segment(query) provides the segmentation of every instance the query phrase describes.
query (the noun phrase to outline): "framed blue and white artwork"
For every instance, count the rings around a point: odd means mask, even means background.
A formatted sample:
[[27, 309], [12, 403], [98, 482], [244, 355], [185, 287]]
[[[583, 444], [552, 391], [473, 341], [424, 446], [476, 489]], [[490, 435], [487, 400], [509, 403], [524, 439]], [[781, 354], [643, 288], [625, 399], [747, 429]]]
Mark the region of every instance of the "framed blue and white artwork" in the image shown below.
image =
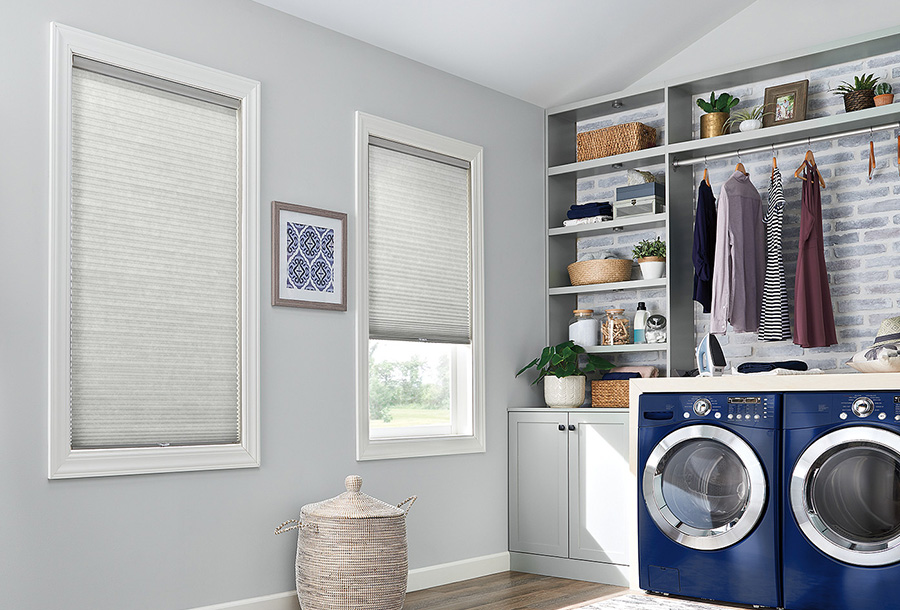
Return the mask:
[[273, 252], [272, 305], [347, 311], [347, 214], [282, 202], [272, 201]]

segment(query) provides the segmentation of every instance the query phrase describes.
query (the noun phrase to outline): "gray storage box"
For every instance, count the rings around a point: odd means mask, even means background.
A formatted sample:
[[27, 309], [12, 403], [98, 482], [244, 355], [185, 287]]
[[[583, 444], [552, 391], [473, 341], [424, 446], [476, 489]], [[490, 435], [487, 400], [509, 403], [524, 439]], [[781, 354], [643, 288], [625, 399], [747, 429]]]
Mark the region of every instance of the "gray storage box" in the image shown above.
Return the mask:
[[665, 184], [654, 182], [639, 184], [630, 186], [620, 187], [616, 189], [616, 200], [621, 201], [653, 196], [665, 198]]
[[652, 196], [636, 198], [621, 201], [616, 201], [613, 206], [613, 218], [616, 219], [646, 214], [661, 213], [665, 211], [665, 201], [664, 197]]

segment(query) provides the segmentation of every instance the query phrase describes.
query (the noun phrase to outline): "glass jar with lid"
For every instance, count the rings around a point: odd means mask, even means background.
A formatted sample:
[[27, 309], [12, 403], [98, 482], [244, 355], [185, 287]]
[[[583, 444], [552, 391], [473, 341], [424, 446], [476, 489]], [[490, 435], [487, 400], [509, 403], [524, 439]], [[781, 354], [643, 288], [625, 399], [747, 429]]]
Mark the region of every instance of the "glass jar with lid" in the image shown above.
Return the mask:
[[569, 321], [568, 332], [568, 339], [583, 347], [598, 346], [598, 321], [594, 316], [594, 311], [590, 309], [577, 309], [573, 311], [573, 318]]
[[624, 315], [624, 309], [605, 309], [606, 317], [602, 323], [601, 330], [602, 338], [601, 345], [622, 345], [631, 343], [632, 339], [629, 320]]

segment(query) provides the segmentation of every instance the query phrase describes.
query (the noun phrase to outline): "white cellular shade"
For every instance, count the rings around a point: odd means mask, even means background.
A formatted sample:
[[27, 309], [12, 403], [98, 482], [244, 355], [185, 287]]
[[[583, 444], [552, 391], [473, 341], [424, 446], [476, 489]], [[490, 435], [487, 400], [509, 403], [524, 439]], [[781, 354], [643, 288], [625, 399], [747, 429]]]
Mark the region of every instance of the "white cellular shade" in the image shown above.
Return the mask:
[[233, 109], [77, 68], [72, 77], [71, 309], [70, 382], [71, 440], [73, 449], [140, 446], [229, 444], [240, 443], [241, 385], [241, 284], [240, 115]]
[[452, 165], [370, 144], [368, 148], [368, 259], [369, 335], [371, 339], [402, 340], [421, 340], [468, 345], [471, 340], [470, 308], [471, 279], [469, 171]]

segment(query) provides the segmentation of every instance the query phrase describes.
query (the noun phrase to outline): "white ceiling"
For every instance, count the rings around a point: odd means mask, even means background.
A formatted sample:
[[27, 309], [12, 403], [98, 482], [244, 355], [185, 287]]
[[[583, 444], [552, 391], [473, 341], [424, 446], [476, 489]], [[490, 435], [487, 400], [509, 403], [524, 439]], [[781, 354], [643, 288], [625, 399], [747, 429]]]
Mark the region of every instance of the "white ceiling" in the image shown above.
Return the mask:
[[755, 0], [733, 0], [723, 3], [689, 0], [255, 0], [260, 3], [542, 107], [549, 107], [623, 90], [750, 5]]

